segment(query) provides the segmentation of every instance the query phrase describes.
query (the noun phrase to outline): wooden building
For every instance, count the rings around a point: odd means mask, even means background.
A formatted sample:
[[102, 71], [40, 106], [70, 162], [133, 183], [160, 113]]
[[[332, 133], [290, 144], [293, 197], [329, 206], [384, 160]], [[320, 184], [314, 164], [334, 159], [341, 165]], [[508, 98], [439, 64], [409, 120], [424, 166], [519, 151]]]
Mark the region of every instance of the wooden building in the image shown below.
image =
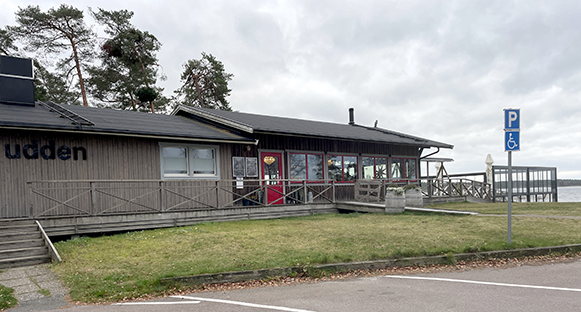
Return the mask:
[[349, 111], [349, 124], [340, 124], [179, 106], [169, 115], [114, 110], [34, 101], [29, 77], [20, 77], [21, 71], [0, 72], [0, 135], [4, 148], [0, 163], [0, 219], [40, 219], [50, 235], [65, 235], [190, 224], [206, 220], [222, 220], [237, 219], [245, 215], [249, 218], [266, 218], [286, 215], [292, 211], [282, 207], [310, 203], [308, 208], [291, 210], [299, 214], [334, 211], [334, 200], [352, 197], [352, 186], [358, 178], [400, 182], [415, 181], [419, 178], [419, 162], [426, 149], [454, 148], [450, 145], [379, 128], [362, 126], [354, 122], [354, 111]]

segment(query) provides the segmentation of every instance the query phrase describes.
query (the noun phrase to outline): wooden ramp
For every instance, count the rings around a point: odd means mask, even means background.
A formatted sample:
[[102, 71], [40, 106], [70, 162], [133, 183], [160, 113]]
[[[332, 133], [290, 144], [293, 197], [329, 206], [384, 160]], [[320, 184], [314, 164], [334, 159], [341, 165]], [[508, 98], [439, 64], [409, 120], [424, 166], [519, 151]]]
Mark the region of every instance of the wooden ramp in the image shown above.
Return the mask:
[[337, 202], [336, 205], [337, 209], [357, 212], [376, 213], [386, 213], [386, 208], [384, 204], [369, 203], [363, 202], [358, 202], [351, 201], [347, 202]]

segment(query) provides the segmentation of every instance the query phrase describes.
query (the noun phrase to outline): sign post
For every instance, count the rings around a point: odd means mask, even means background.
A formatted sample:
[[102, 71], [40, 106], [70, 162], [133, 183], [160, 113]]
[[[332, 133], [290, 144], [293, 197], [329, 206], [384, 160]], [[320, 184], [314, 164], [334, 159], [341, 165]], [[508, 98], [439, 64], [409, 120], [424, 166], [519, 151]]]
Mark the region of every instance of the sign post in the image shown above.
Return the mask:
[[504, 139], [505, 150], [508, 154], [508, 203], [508, 243], [510, 246], [512, 234], [511, 231], [512, 226], [511, 222], [512, 198], [512, 151], [520, 151], [520, 109], [504, 109], [504, 119], [505, 141]]

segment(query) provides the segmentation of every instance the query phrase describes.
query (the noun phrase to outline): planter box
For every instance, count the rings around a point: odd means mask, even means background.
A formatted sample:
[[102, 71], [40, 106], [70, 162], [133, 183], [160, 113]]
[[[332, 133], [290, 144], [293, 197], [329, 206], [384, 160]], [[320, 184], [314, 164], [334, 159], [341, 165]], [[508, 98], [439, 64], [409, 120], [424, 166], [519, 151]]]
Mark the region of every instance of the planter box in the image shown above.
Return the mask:
[[[386, 190], [385, 197], [385, 213], [401, 213], [404, 211], [406, 202], [405, 201], [405, 195], [402, 190]], [[397, 194], [400, 193], [402, 194]]]
[[410, 189], [405, 191], [405, 206], [422, 208], [423, 206], [423, 198], [420, 188], [415, 188], [417, 189]]

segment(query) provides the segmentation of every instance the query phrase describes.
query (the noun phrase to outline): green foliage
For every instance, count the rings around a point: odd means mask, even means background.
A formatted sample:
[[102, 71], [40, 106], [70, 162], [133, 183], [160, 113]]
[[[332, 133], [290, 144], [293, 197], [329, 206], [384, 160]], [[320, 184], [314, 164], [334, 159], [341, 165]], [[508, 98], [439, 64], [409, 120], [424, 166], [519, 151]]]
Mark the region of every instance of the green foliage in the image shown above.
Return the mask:
[[13, 36], [26, 44], [25, 50], [43, 54], [51, 54], [57, 56], [67, 52], [71, 54], [61, 58], [55, 65], [61, 70], [61, 80], [72, 82], [75, 76], [77, 81], [74, 85], [78, 84], [84, 105], [88, 106], [82, 70], [93, 59], [93, 45], [95, 34], [85, 25], [82, 11], [62, 3], [57, 9], [51, 8], [46, 12], [42, 12], [39, 6], [29, 6], [25, 8], [21, 8], [15, 13], [18, 26], [7, 28]]
[[182, 104], [196, 107], [225, 110], [230, 111], [231, 109], [226, 97], [230, 95], [231, 89], [228, 88], [228, 81], [232, 80], [233, 74], [225, 73], [224, 65], [212, 55], [202, 52], [202, 58], [199, 60], [188, 60], [184, 66], [184, 71], [181, 76], [182, 86], [177, 92], [178, 98], [178, 102]]
[[35, 100], [44, 101], [49, 101], [57, 103], [76, 104], [76, 105], [80, 104], [78, 99], [79, 95], [75, 92], [71, 92], [68, 85], [61, 77], [50, 72], [37, 61], [35, 59], [33, 62], [35, 69]]
[[386, 190], [386, 192], [391, 192], [395, 195], [400, 196], [404, 194], [404, 189], [400, 187], [387, 187]]
[[14, 290], [11, 288], [6, 287], [2, 285], [0, 285], [0, 310], [3, 310], [11, 308], [16, 306], [18, 303], [17, 299], [14, 296]]
[[7, 29], [0, 29], [0, 54], [8, 55], [12, 55], [14, 53], [11, 51], [18, 51], [18, 47], [14, 44], [14, 39], [12, 33]]
[[140, 102], [144, 102], [148, 103], [153, 101], [157, 98], [158, 94], [153, 88], [147, 87], [140, 87], [135, 93], [135, 94]]
[[101, 44], [99, 55], [100, 64], [87, 68], [90, 75], [88, 82], [89, 89], [92, 96], [100, 101], [99, 106], [150, 112], [163, 111], [169, 103], [168, 99], [159, 94], [164, 90], [156, 86], [159, 64], [156, 53], [161, 49], [161, 44], [153, 34], [138, 29], [129, 22], [134, 13], [128, 10], [108, 11], [100, 8], [96, 11], [90, 11], [92, 15], [98, 23], [105, 26], [105, 31], [110, 37]]

